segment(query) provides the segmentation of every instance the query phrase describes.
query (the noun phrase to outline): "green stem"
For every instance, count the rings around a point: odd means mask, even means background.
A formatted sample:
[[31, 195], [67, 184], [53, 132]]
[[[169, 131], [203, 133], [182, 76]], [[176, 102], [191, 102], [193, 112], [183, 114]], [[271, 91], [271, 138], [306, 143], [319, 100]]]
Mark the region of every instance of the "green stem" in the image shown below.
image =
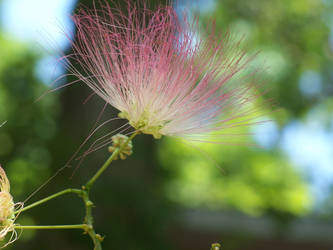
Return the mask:
[[108, 159], [103, 165], [87, 183], [86, 182], [85, 188], [89, 191], [94, 183], [99, 177], [107, 168], [111, 163], [118, 155], [127, 145], [136, 135], [140, 133], [140, 131], [135, 131], [120, 147], [116, 149]]
[[92, 210], [93, 204], [90, 200], [89, 197], [89, 193], [91, 188], [95, 182], [100, 176], [107, 168], [112, 162], [127, 145], [136, 135], [140, 133], [140, 131], [135, 131], [120, 147], [115, 150], [112, 154], [102, 166], [86, 184], [86, 185], [82, 187], [83, 192], [81, 196], [85, 204], [86, 209], [86, 213], [84, 221], [86, 224], [90, 226], [90, 227], [87, 231], [87, 232], [93, 241], [94, 243], [94, 250], [102, 250], [101, 243], [103, 239], [100, 235], [96, 233], [93, 227], [93, 222], [94, 222], [92, 214]]
[[87, 231], [89, 227], [87, 224], [78, 224], [76, 225], [41, 225], [43, 226], [35, 225], [28, 226], [26, 225], [15, 225], [14, 228], [17, 229], [43, 229], [41, 230], [48, 229], [82, 229], [85, 231]]
[[82, 190], [78, 189], [69, 188], [49, 196], [43, 199], [29, 205], [23, 208], [16, 211], [15, 210], [15, 214], [20, 213], [24, 211], [28, 210], [32, 208], [48, 201], [62, 195], [69, 193], [75, 193], [80, 195], [82, 192]]
[[81, 196], [83, 200], [85, 205], [86, 213], [84, 220], [84, 224], [85, 223], [90, 226], [89, 227], [87, 231], [86, 231], [91, 238], [94, 244], [94, 250], [102, 250], [102, 249], [101, 243], [103, 239], [98, 233], [97, 235], [93, 227], [93, 222], [94, 222], [92, 214], [92, 207], [94, 206], [93, 202], [90, 201], [89, 196], [89, 192], [86, 190], [85, 189]]

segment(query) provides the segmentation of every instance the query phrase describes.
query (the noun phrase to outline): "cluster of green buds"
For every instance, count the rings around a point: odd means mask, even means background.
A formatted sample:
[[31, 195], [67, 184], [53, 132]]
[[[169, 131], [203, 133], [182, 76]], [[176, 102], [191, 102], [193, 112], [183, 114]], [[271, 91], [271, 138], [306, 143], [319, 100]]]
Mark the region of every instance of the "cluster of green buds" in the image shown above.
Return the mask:
[[15, 211], [15, 205], [13, 201], [13, 198], [10, 193], [10, 184], [5, 172], [0, 165], [0, 241], [4, 240], [6, 235], [10, 232], [12, 232], [12, 233], [8, 241], [1, 247], [4, 247], [11, 243], [17, 239], [17, 234], [14, 227], [14, 222], [16, 218]]
[[132, 154], [132, 147], [133, 149], [132, 141], [129, 141], [125, 146], [124, 144], [130, 139], [126, 136], [121, 134], [117, 134], [117, 135], [112, 136], [112, 146], [108, 147], [109, 152], [113, 152], [117, 150], [121, 150], [115, 158], [115, 160], [118, 159], [118, 155], [122, 161]]
[[[128, 120], [130, 125], [137, 130], [145, 134], [150, 134], [156, 139], [160, 139], [162, 136], [161, 131], [163, 127], [169, 122], [164, 120], [154, 119], [155, 117], [156, 112], [150, 111], [149, 112], [149, 108], [146, 108], [139, 117], [135, 121], [131, 119], [131, 117], [129, 113], [124, 111], [119, 113], [118, 117]], [[136, 109], [134, 105], [133, 110]]]
[[211, 246], [211, 250], [220, 250], [221, 248], [221, 244], [217, 243], [213, 243]]

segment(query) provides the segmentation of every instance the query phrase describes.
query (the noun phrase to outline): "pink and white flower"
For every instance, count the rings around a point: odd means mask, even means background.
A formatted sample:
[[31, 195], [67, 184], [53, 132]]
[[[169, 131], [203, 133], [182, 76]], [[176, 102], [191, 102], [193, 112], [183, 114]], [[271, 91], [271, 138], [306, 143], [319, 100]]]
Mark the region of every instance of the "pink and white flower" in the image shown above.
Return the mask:
[[[152, 11], [145, 7], [141, 8], [128, 2], [128, 8], [126, 12], [111, 8], [107, 3], [102, 10], [82, 10], [73, 17], [77, 30], [76, 39], [72, 45], [74, 53], [67, 58], [70, 71], [85, 83], [106, 102], [120, 111], [119, 117], [126, 119], [133, 128], [147, 134], [152, 134], [156, 139], [164, 135], [178, 137], [193, 140], [210, 141], [211, 133], [215, 134], [215, 138], [221, 138], [224, 129], [248, 125], [256, 122], [258, 109], [253, 104], [261, 95], [257, 90], [259, 84], [254, 81], [255, 72], [250, 70], [248, 64], [252, 57], [248, 57], [237, 42], [228, 34], [220, 37], [212, 24], [207, 35], [198, 34], [198, 21], [189, 22], [186, 18], [180, 20], [172, 6], [164, 6]], [[76, 67], [75, 63], [79, 63], [80, 69]]]

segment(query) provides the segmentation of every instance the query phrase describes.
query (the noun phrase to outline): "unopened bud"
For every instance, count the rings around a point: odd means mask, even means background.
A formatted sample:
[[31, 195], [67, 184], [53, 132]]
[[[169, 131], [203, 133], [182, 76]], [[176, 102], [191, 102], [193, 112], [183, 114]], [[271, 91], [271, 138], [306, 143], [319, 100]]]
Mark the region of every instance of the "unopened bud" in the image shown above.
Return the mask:
[[221, 249], [221, 245], [218, 243], [213, 243], [211, 246], [211, 250], [220, 250]]
[[118, 154], [118, 155], [115, 159], [118, 159], [118, 156], [122, 159], [123, 160], [127, 158], [127, 156], [131, 155], [132, 153], [132, 147], [133, 149], [132, 141], [128, 141], [128, 137], [124, 135], [120, 134], [116, 134], [118, 135], [112, 136], [112, 146], [111, 146], [108, 148], [109, 152], [113, 152], [118, 149], [119, 150], [123, 145], [123, 144], [127, 142], [127, 143], [121, 150]]

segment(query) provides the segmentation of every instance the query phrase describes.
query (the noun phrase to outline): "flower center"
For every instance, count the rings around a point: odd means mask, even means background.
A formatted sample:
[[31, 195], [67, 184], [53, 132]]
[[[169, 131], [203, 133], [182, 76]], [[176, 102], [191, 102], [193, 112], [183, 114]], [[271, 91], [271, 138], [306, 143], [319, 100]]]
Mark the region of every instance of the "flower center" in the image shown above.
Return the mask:
[[121, 112], [117, 115], [121, 118], [127, 119], [129, 122], [129, 124], [137, 130], [141, 131], [143, 133], [147, 134], [151, 134], [156, 139], [160, 139], [162, 136], [161, 130], [168, 122], [169, 121], [157, 119], [155, 114], [154, 116], [154, 112], [149, 112], [145, 109], [140, 115], [138, 119], [134, 119], [130, 116], [128, 112], [124, 111]]

